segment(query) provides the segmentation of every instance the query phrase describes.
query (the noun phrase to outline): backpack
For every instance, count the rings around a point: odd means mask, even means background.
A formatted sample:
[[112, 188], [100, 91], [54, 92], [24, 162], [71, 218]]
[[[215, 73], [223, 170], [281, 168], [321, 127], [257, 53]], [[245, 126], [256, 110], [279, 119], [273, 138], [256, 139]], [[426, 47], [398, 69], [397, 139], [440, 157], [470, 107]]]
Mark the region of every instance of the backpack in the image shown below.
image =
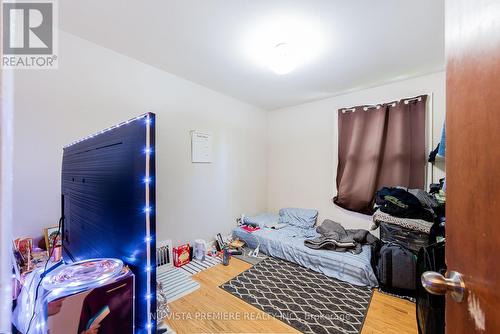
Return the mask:
[[379, 281], [382, 290], [390, 292], [401, 290], [408, 292], [414, 292], [410, 294], [413, 295], [416, 288], [416, 256], [410, 251], [400, 245], [391, 243], [383, 245], [380, 251], [379, 263], [377, 269]]

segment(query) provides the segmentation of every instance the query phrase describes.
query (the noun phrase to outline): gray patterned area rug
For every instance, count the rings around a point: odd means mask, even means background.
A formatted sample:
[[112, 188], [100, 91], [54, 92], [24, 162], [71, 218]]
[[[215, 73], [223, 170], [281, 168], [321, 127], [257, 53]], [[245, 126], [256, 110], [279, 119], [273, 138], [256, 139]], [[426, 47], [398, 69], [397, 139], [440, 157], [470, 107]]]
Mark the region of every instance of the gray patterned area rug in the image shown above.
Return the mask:
[[219, 287], [223, 289], [304, 333], [313, 333], [356, 334], [360, 333], [371, 300], [372, 292], [368, 287], [360, 287], [336, 280], [295, 264], [274, 258], [269, 257]]

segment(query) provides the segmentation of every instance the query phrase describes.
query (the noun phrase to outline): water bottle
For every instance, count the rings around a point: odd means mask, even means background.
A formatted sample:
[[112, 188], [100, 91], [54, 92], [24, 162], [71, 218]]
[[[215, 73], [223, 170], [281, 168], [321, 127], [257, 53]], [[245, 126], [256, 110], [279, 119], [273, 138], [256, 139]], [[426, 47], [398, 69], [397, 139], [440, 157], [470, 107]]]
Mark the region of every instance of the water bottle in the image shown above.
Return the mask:
[[230, 253], [228, 247], [224, 247], [223, 250], [223, 260], [222, 262], [224, 266], [228, 266], [229, 264], [230, 257]]

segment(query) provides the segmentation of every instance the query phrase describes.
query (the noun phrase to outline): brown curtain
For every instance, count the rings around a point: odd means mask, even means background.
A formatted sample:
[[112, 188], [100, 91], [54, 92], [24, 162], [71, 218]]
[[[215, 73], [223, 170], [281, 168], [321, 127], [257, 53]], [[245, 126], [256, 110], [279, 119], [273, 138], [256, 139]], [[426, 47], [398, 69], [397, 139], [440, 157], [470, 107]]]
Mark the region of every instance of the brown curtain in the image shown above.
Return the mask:
[[359, 106], [348, 109], [339, 109], [338, 114], [338, 162], [336, 183], [338, 192], [334, 199], [334, 203], [346, 209], [366, 214], [373, 214], [374, 193], [383, 186], [400, 186], [412, 188], [423, 188], [425, 183], [425, 167], [426, 163], [425, 140], [425, 112], [427, 95], [374, 106]]

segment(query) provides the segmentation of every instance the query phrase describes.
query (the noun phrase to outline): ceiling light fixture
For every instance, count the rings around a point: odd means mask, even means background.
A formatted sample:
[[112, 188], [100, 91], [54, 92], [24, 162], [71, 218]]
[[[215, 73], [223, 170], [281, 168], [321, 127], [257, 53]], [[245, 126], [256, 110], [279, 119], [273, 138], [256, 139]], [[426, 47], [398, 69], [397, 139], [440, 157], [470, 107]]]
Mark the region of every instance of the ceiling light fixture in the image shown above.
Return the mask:
[[294, 70], [297, 66], [297, 58], [292, 46], [287, 43], [280, 43], [275, 46], [270, 58], [269, 66], [275, 73], [281, 75], [286, 74]]
[[321, 23], [316, 19], [291, 13], [285, 14], [270, 14], [267, 16], [251, 22], [248, 26], [248, 30], [243, 32], [241, 40], [241, 51], [248, 61], [261, 68], [270, 69], [277, 74], [286, 74], [307, 64], [313, 63], [322, 57], [325, 51], [326, 45], [325, 41], [328, 40]]

